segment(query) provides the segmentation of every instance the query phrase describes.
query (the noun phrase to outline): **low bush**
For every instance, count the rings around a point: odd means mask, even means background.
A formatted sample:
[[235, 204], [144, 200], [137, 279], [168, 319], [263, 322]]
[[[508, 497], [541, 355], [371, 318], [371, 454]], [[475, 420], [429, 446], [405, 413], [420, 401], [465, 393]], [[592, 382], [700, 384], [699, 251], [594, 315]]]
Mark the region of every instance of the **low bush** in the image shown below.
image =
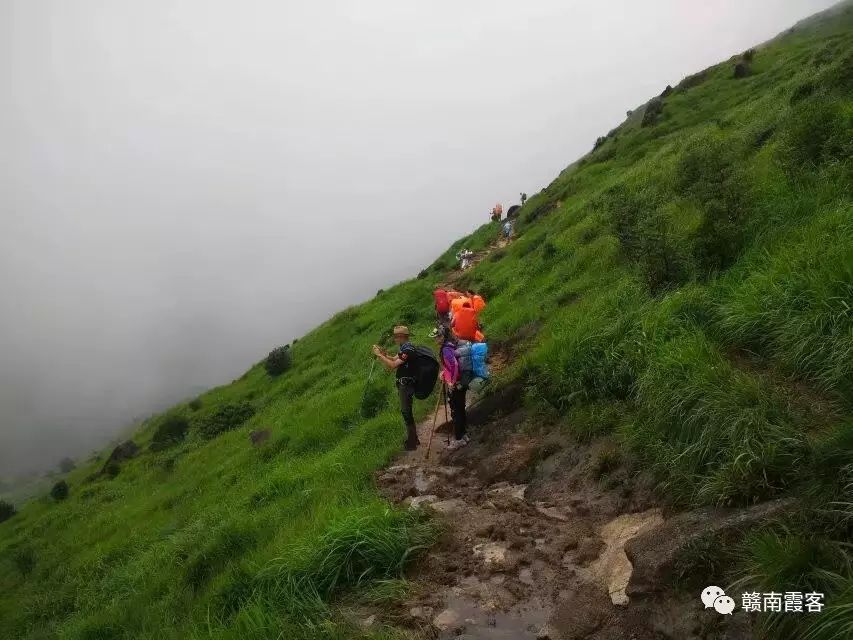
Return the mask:
[[59, 468], [62, 473], [68, 473], [76, 468], [76, 464], [73, 459], [66, 457], [61, 460], [59, 464]]
[[10, 503], [4, 500], [0, 499], [0, 523], [4, 522], [16, 514], [16, 510], [14, 506]]
[[279, 376], [288, 370], [292, 364], [292, 357], [289, 345], [284, 345], [272, 350], [267, 357], [265, 363], [265, 369], [270, 376]]
[[815, 95], [796, 104], [780, 128], [780, 144], [777, 155], [779, 161], [790, 176], [798, 176], [803, 169], [815, 169], [829, 163], [850, 158], [853, 153], [853, 117], [842, 109], [838, 102], [823, 96]]
[[173, 413], [165, 416], [162, 420], [153, 434], [151, 448], [154, 450], [160, 450], [183, 441], [189, 429], [189, 421], [184, 415]]
[[188, 403], [188, 408], [192, 411], [197, 411], [202, 408], [203, 404], [201, 398], [195, 398]]
[[50, 496], [57, 502], [65, 500], [69, 494], [69, 486], [65, 480], [62, 480], [54, 484], [50, 492]]
[[741, 79], [746, 77], [750, 75], [750, 68], [748, 64], [744, 62], [739, 62], [734, 66], [733, 77], [736, 79]]
[[240, 427], [249, 419], [254, 415], [255, 411], [251, 404], [244, 402], [226, 404], [218, 408], [212, 413], [198, 419], [197, 424], [197, 428], [201, 436], [209, 439], [217, 436], [223, 433]]
[[22, 576], [28, 576], [33, 572], [37, 563], [37, 556], [34, 550], [29, 547], [25, 547], [16, 550], [13, 554], [13, 561], [15, 566]]
[[361, 417], [365, 419], [369, 419], [374, 417], [388, 405], [389, 401], [389, 393], [387, 385], [372, 385], [367, 390], [360, 408]]
[[653, 98], [646, 106], [641, 124], [642, 127], [649, 127], [657, 124], [663, 112], [663, 101], [659, 98]]

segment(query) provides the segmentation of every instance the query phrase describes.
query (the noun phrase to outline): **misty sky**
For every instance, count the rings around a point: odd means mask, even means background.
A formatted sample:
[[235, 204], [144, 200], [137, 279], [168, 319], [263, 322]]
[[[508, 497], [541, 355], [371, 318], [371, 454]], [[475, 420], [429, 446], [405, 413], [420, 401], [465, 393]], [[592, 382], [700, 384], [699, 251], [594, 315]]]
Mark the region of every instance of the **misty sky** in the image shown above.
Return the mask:
[[625, 113], [683, 77], [773, 36], [803, 17], [834, 4], [831, 0], [660, 0], [414, 1], [99, 0], [0, 0], [0, 476], [53, 466], [62, 455], [85, 453], [137, 417], [240, 374], [275, 346], [302, 334], [335, 311], [416, 273], [454, 240], [483, 223], [494, 202], [514, 203], [520, 191], [535, 193], [625, 117]]

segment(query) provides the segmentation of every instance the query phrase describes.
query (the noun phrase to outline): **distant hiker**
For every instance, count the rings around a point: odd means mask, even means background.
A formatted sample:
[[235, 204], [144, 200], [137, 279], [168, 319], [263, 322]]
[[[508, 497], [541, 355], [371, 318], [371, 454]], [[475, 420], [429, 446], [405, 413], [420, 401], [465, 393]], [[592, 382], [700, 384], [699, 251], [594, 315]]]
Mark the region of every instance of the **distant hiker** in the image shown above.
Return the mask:
[[512, 235], [513, 225], [511, 220], [507, 219], [502, 228], [504, 239], [507, 241], [509, 241]]
[[460, 269], [464, 271], [470, 266], [473, 256], [473, 252], [466, 248], [457, 253], [455, 257], [460, 263]]
[[477, 314], [472, 305], [471, 301], [466, 299], [463, 305], [454, 314], [451, 326], [453, 331], [457, 338], [470, 341], [476, 341], [478, 337], [477, 335], [480, 330]]
[[495, 208], [493, 208], [490, 212], [490, 218], [492, 222], [499, 222], [501, 218], [500, 214], [497, 212]]
[[450, 317], [451, 301], [447, 291], [441, 287], [437, 287], [433, 293], [434, 303], [437, 319], [440, 324], [444, 326], [449, 326], [450, 322]]
[[393, 340], [399, 347], [398, 353], [392, 357], [385, 354], [378, 345], [373, 345], [373, 353], [384, 365], [389, 370], [396, 370], [396, 381], [402, 414], [407, 430], [407, 438], [404, 443], [405, 450], [415, 451], [420, 443], [413, 414], [413, 400], [415, 396], [415, 384], [416, 380], [413, 364], [417, 356], [416, 347], [409, 341], [410, 333], [406, 326], [396, 326], [393, 330]]
[[463, 372], [456, 354], [457, 350], [457, 344], [447, 329], [443, 327], [437, 327], [431, 334], [439, 345], [442, 370], [440, 375], [448, 393], [452, 421], [454, 426], [454, 441], [448, 446], [448, 450], [452, 451], [469, 444], [469, 438], [466, 433], [467, 427], [467, 415], [465, 405], [466, 401], [467, 387], [463, 377]]

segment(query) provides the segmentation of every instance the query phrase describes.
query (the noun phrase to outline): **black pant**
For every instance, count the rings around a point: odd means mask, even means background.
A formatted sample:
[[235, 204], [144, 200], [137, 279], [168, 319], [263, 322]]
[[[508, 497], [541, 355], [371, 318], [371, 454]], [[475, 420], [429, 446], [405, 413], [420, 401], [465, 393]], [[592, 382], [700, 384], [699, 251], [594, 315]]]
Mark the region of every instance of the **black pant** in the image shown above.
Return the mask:
[[456, 385], [449, 393], [449, 401], [452, 419], [454, 426], [454, 436], [457, 440], [466, 435], [467, 424], [466, 401], [467, 387], [456, 388], [460, 385]]
[[415, 386], [405, 381], [398, 380], [397, 384], [402, 416], [407, 428], [407, 444], [418, 444], [418, 439], [416, 426], [413, 414], [413, 405]]

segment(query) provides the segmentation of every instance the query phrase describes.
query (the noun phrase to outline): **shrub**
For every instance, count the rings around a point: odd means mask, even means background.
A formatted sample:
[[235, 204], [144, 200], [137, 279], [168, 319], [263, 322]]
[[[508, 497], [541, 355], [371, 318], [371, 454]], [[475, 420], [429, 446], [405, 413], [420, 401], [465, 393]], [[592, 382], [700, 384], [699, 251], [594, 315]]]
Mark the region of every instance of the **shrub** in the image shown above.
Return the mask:
[[605, 136], [600, 136], [596, 139], [593, 150], [597, 150], [598, 149], [606, 143], [607, 139]]
[[747, 77], [750, 73], [750, 68], [748, 64], [744, 62], [738, 62], [734, 68], [734, 79], [741, 79]]
[[13, 561], [17, 569], [23, 576], [27, 576], [31, 574], [35, 568], [37, 561], [37, 557], [35, 551], [31, 548], [25, 547], [15, 551], [13, 555]]
[[360, 409], [361, 416], [366, 419], [374, 417], [383, 409], [388, 405], [389, 397], [388, 390], [386, 385], [379, 386], [377, 385], [368, 388]]
[[189, 422], [185, 416], [178, 414], [169, 414], [162, 419], [155, 432], [152, 438], [151, 448], [155, 450], [160, 450], [177, 443], [184, 439], [189, 429]]
[[248, 402], [240, 402], [227, 404], [220, 407], [213, 413], [203, 418], [199, 419], [198, 424], [199, 433], [206, 438], [213, 438], [227, 431], [239, 428], [250, 418], [254, 415], [254, 409]]
[[799, 103], [793, 107], [780, 132], [781, 143], [778, 150], [778, 157], [782, 165], [790, 175], [794, 176], [803, 169], [813, 169], [833, 161], [849, 158], [853, 152], [853, 123], [850, 116], [843, 112], [838, 102], [825, 96], [815, 96]]
[[677, 85], [676, 90], [684, 91], [697, 86], [703, 83], [707, 78], [708, 73], [707, 70], [703, 70], [703, 71], [687, 76]]
[[114, 461], [108, 461], [103, 469], [103, 473], [107, 475], [108, 477], [113, 478], [117, 477], [121, 471], [121, 467], [119, 463]]
[[201, 398], [197, 397], [188, 403], [188, 408], [193, 411], [198, 411], [203, 405]]
[[69, 487], [65, 479], [55, 483], [50, 492], [50, 496], [56, 501], [63, 501], [68, 497], [69, 493]]
[[4, 522], [16, 514], [16, 510], [14, 506], [10, 503], [4, 500], [0, 499], [0, 523]]
[[417, 279], [422, 279], [426, 278], [429, 274], [429, 270], [425, 269], [419, 272], [417, 276]]
[[659, 98], [653, 98], [646, 106], [641, 125], [643, 127], [647, 127], [655, 125], [658, 121], [663, 112], [663, 101]]
[[64, 457], [59, 463], [59, 468], [62, 473], [68, 473], [76, 468], [74, 460], [69, 457]]
[[754, 58], [756, 53], [755, 49], [751, 48], [744, 52], [741, 57], [744, 61], [748, 62], [752, 62]]
[[270, 376], [278, 376], [284, 373], [291, 367], [292, 359], [289, 345], [285, 345], [273, 349], [269, 354], [265, 362], [265, 369]]
[[673, 92], [673, 88], [671, 85], [667, 85], [666, 87], [660, 95], [661, 98], [664, 98], [668, 96]]
[[420, 315], [420, 311], [417, 306], [410, 304], [402, 307], [399, 312], [399, 324], [410, 326], [416, 323]]

